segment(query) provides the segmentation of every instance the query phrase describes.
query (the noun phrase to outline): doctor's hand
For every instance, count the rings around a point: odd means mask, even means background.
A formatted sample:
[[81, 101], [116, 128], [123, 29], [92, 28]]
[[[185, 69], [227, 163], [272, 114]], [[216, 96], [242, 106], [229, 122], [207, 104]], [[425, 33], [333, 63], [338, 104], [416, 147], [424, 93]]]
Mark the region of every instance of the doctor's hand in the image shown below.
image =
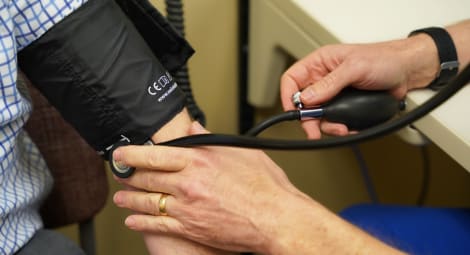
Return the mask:
[[[433, 41], [428, 35], [420, 34], [406, 39], [370, 44], [350, 44], [325, 46], [313, 52], [290, 67], [283, 75], [281, 79], [281, 98], [284, 110], [293, 110], [292, 95], [298, 91], [302, 91], [300, 99], [305, 107], [321, 105], [331, 99], [347, 86], [352, 86], [358, 89], [369, 90], [387, 90], [398, 99], [403, 98], [408, 90], [426, 86], [434, 79], [439, 68], [437, 51]], [[303, 121], [302, 125], [309, 139], [320, 139], [321, 131], [330, 135], [347, 135], [351, 130], [342, 124], [316, 120]]]
[[[130, 215], [125, 222], [128, 227], [134, 230], [181, 237], [218, 248], [227, 250], [267, 252], [267, 247], [276, 246], [271, 244], [272, 238], [280, 240], [289, 236], [281, 236], [273, 226], [277, 226], [281, 219], [291, 218], [293, 212], [300, 208], [304, 200], [311, 201], [296, 189], [288, 180], [283, 171], [262, 151], [221, 147], [183, 148], [156, 146], [125, 146], [115, 151], [114, 158], [125, 164], [138, 168], [129, 179], [121, 179], [117, 181], [142, 191], [133, 191], [125, 190], [117, 192], [114, 197], [115, 204], [144, 214]], [[199, 124], [194, 123], [189, 134], [202, 133], [206, 132]], [[160, 207], [162, 194], [168, 194], [164, 206], [168, 216], [163, 216]], [[286, 231], [292, 226], [283, 226]], [[285, 208], [288, 201], [290, 208]]]
[[[125, 146], [114, 151], [114, 158], [125, 164], [138, 168], [130, 178], [118, 180], [135, 189], [118, 191], [113, 198], [116, 205], [141, 213], [132, 215], [126, 219], [125, 224], [133, 230], [145, 232], [145, 235], [161, 235], [187, 239], [223, 250], [239, 251], [249, 251], [264, 254], [379, 254], [402, 254], [396, 250], [373, 238], [334, 214], [318, 203], [299, 191], [291, 184], [282, 170], [263, 151], [222, 147], [181, 148], [160, 146]], [[190, 134], [198, 134], [207, 132], [195, 121], [190, 130]]]
[[[248, 251], [266, 254], [345, 254], [349, 253], [366, 254], [395, 254], [397, 251], [373, 238], [335, 215], [318, 203], [299, 191], [291, 184], [282, 170], [263, 151], [222, 147], [181, 148], [158, 146], [125, 146], [114, 151], [114, 158], [125, 164], [138, 168], [130, 178], [118, 180], [136, 190], [120, 190], [113, 196], [116, 205], [142, 213], [129, 216], [124, 223], [133, 230], [152, 234], [172, 236], [187, 239], [220, 249], [235, 251]], [[198, 134], [207, 132], [195, 121], [190, 130], [190, 134]]]

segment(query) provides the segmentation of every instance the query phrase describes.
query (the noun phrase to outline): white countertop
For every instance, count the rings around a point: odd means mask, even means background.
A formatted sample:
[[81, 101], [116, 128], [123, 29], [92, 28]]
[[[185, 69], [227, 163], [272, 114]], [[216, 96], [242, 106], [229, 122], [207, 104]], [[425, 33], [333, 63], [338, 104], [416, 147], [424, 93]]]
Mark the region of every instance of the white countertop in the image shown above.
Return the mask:
[[328, 31], [338, 38], [342, 42], [346, 43], [359, 42], [372, 42], [406, 37], [408, 33], [418, 28], [440, 25], [441, 26], [448, 25], [464, 19], [470, 18], [470, 0], [395, 0], [391, 1], [369, 0], [358, 0], [354, 1], [346, 0], [290, 0], [318, 22]]

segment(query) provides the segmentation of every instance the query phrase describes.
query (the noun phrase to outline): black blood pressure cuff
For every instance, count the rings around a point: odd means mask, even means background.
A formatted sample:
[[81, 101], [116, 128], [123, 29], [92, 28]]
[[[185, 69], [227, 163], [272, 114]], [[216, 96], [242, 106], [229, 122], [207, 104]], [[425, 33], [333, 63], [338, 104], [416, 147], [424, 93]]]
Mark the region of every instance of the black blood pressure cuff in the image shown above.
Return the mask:
[[[117, 143], [124, 140], [131, 144], [143, 144], [161, 127], [183, 109], [186, 98], [167, 70], [172, 70], [185, 63], [193, 52], [192, 48], [170, 28], [164, 19], [152, 19], [153, 24], [147, 23], [146, 31], [152, 31], [151, 39], [143, 39], [133, 23], [113, 0], [89, 0], [88, 2], [53, 27], [37, 40], [18, 53], [20, 68], [31, 81], [60, 112], [63, 116], [95, 150], [105, 154]], [[146, 43], [153, 41], [160, 43], [152, 48]], [[164, 60], [164, 64], [158, 60]]]
[[184, 38], [177, 34], [175, 30], [150, 2], [146, 0], [114, 0], [121, 8], [132, 22], [138, 31], [161, 62], [169, 71], [173, 71], [180, 67], [194, 51]]

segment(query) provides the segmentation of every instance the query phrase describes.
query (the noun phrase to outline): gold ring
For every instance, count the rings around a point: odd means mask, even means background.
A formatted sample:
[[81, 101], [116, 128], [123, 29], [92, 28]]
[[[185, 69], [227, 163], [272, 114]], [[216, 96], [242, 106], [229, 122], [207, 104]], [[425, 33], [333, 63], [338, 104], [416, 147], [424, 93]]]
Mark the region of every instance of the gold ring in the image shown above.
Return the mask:
[[162, 216], [167, 216], [168, 214], [166, 210], [166, 203], [168, 195], [169, 194], [162, 193], [162, 194], [159, 200], [159, 214]]

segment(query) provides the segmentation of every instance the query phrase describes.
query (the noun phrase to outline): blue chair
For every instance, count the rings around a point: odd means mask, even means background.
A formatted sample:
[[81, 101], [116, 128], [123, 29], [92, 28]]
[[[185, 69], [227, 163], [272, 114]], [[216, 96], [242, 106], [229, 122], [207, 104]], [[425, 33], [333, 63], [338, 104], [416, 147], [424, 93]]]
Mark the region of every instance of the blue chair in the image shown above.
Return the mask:
[[439, 208], [385, 205], [365, 204], [351, 206], [339, 213], [341, 217], [388, 244], [411, 254], [470, 254], [470, 209], [458, 208]]

